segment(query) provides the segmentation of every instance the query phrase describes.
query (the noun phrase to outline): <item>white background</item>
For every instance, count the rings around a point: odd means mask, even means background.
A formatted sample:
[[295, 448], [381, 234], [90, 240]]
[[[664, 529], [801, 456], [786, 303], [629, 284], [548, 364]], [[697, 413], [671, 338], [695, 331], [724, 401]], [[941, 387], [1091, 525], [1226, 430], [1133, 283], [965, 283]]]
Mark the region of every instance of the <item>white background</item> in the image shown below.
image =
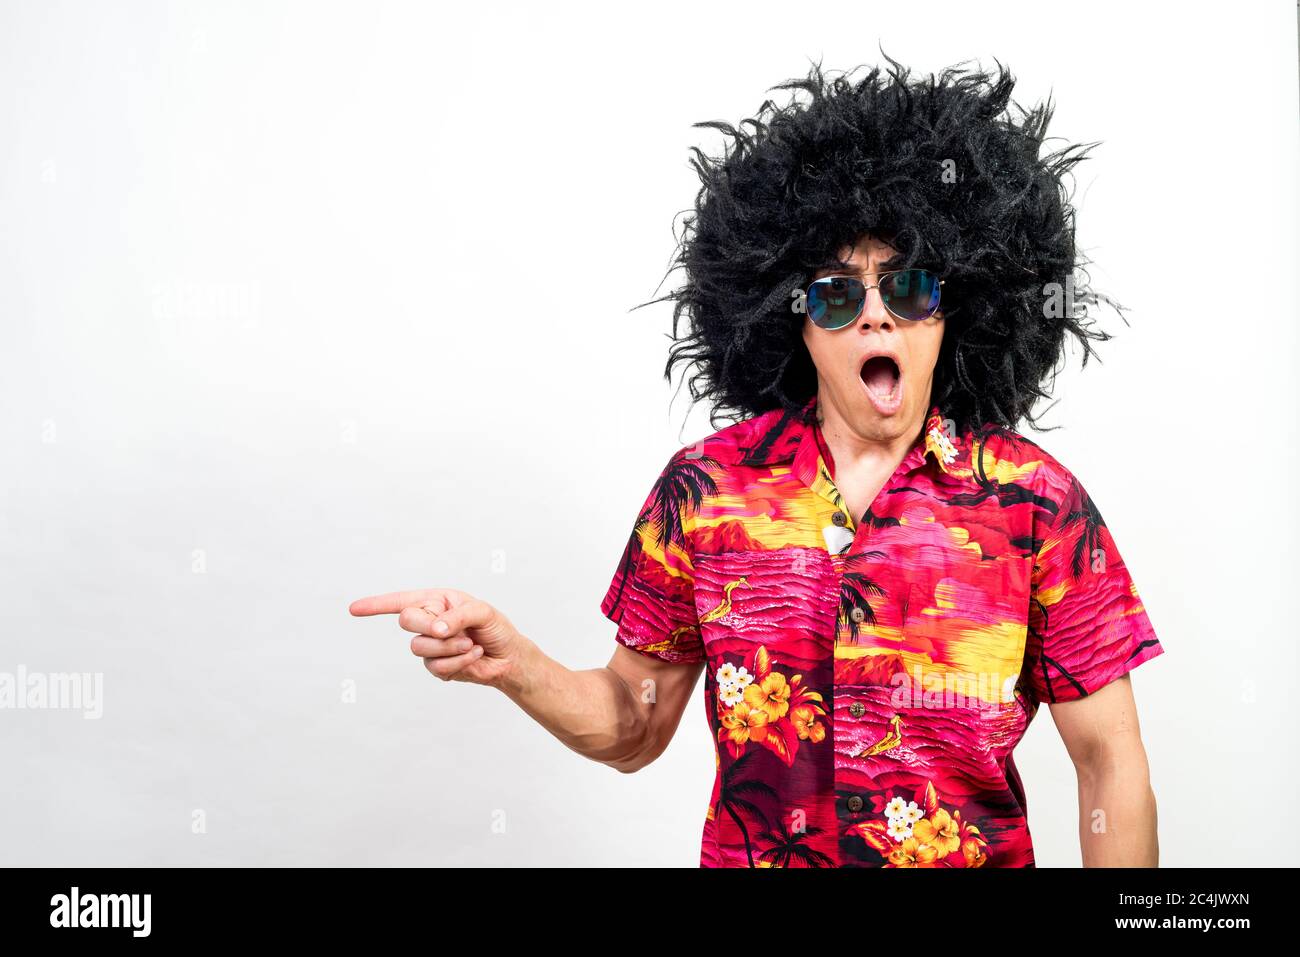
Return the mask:
[[[1018, 4], [666, 3], [652, 6], [350, 3], [6, 3], [0, 10], [0, 502], [0, 670], [102, 672], [103, 719], [68, 711], [0, 711], [0, 863], [49, 865], [348, 864], [367, 865], [695, 865], [715, 767], [698, 686], [670, 751], [641, 773], [625, 776], [567, 750], [494, 690], [429, 677], [392, 619], [352, 620], [350, 599], [402, 587], [457, 586], [489, 599], [554, 657], [573, 668], [602, 667], [614, 651], [613, 627], [598, 611], [639, 506], [670, 452], [711, 432], [706, 409], [663, 380], [671, 304], [629, 309], [676, 286], [673, 225], [697, 191], [688, 147], [717, 153], [723, 138], [691, 123], [752, 116], [774, 86], [821, 58], [827, 70], [884, 62], [879, 47], [923, 74], [964, 60], [1011, 65], [1023, 105], [1054, 95], [1056, 142], [1103, 141], [1076, 173], [1080, 239], [1096, 286], [1130, 307], [1128, 328], [1107, 311], [1103, 363], [1061, 373], [1050, 434], [1028, 433], [1081, 477], [1108, 521], [1168, 653], [1132, 672], [1159, 810], [1162, 865], [1293, 863], [1295, 829], [1269, 826], [1296, 788], [1296, 426], [1297, 100], [1295, 4], [1285, 0], [1219, 8], [1171, 3]], [[1039, 864], [1078, 865], [1075, 777], [1045, 707], [1017, 752]], [[1234, 276], [1260, 293], [1234, 304]]]

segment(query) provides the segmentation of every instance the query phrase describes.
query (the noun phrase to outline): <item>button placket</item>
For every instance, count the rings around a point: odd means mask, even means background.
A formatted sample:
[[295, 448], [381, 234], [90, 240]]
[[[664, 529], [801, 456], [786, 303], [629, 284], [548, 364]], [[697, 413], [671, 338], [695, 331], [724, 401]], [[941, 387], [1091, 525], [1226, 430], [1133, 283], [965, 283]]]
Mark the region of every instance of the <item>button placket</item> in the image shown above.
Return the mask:
[[[822, 531], [835, 570], [836, 606], [840, 603], [845, 581], [846, 556], [853, 553], [862, 554], [868, 551], [867, 541], [877, 532], [869, 520], [860, 524], [849, 513], [842, 497], [820, 458], [813, 489], [821, 498], [834, 506], [829, 518], [830, 524], [823, 527]], [[855, 640], [860, 636], [862, 623], [868, 619], [867, 611], [856, 603], [843, 618], [837, 613], [835, 617], [832, 657], [836, 657], [842, 630], [846, 637]], [[843, 797], [842, 812], [855, 821], [867, 806], [867, 794], [855, 793]], [[863, 720], [871, 721], [866, 703], [861, 700], [853, 700], [846, 709], [854, 727], [860, 726]], [[904, 461], [876, 496], [879, 502], [886, 492], [900, 483], [909, 472], [909, 463]], [[881, 754], [893, 748], [892, 740], [888, 736], [868, 746], [867, 750], [874, 754]], [[840, 693], [834, 679], [835, 665], [833, 660], [830, 690], [831, 701], [836, 702]], [[841, 725], [832, 725], [832, 736], [840, 733]]]

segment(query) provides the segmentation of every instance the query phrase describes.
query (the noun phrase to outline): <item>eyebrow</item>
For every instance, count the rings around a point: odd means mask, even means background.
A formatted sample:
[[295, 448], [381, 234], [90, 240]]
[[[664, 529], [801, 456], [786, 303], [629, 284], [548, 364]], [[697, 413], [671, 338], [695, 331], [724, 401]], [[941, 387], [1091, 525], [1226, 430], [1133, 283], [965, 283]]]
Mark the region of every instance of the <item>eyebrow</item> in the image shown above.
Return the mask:
[[899, 271], [901, 267], [896, 267], [893, 269], [878, 269], [871, 271], [850, 266], [826, 266], [818, 269], [817, 272], [832, 275], [846, 274], [858, 277], [863, 277], [873, 275], [878, 275], [883, 272], [890, 272]]

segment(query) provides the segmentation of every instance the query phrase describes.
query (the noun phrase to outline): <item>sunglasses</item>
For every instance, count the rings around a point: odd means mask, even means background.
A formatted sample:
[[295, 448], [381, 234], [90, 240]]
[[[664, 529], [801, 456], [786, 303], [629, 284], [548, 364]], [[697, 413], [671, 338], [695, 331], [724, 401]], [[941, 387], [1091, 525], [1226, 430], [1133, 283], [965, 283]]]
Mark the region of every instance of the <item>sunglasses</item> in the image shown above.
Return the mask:
[[879, 288], [883, 306], [896, 318], [913, 322], [925, 320], [934, 315], [940, 304], [940, 288], [945, 282], [926, 269], [906, 269], [878, 274], [878, 286], [867, 286], [859, 277], [833, 276], [814, 280], [806, 291], [807, 313], [814, 324], [823, 329], [836, 330], [854, 323], [862, 314], [869, 288]]

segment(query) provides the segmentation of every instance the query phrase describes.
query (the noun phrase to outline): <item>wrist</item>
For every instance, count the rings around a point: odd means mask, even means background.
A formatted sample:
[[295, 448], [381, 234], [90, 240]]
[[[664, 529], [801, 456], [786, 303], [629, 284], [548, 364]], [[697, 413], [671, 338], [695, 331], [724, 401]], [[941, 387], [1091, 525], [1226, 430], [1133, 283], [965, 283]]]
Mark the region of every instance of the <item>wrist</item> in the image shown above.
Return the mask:
[[541, 653], [537, 645], [521, 633], [516, 633], [511, 643], [513, 647], [499, 676], [492, 681], [492, 685], [513, 700], [518, 701], [528, 694], [534, 682]]

